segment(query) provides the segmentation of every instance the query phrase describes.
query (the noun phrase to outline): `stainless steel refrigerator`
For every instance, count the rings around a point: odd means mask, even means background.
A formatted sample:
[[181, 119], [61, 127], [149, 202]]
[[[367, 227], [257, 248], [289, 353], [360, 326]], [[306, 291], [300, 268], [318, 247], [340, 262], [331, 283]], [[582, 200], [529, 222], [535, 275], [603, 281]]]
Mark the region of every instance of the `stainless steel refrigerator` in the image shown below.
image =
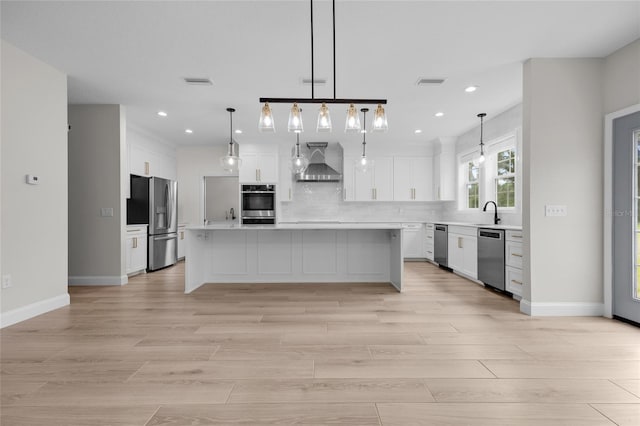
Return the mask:
[[153, 271], [177, 263], [177, 182], [171, 180], [155, 177], [149, 179], [149, 217], [148, 240], [148, 270]]

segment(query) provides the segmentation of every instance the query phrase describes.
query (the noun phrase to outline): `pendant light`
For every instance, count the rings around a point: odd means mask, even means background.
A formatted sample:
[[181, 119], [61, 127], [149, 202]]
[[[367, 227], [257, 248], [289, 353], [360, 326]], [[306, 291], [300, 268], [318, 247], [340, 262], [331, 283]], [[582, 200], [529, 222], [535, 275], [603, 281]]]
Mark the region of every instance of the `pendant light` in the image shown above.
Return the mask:
[[288, 132], [303, 132], [303, 124], [302, 120], [301, 111], [297, 103], [294, 103], [290, 111], [288, 123]]
[[260, 132], [275, 132], [275, 122], [273, 118], [272, 112], [268, 102], [266, 102], [262, 108], [258, 126]]
[[388, 131], [388, 124], [387, 120], [386, 113], [382, 105], [383, 104], [378, 104], [376, 109], [374, 113], [373, 127], [373, 131], [380, 132], [384, 132]]
[[294, 155], [292, 156], [291, 161], [290, 167], [294, 175], [295, 174], [299, 174], [305, 171], [309, 163], [309, 159], [305, 155], [300, 153], [299, 137], [300, 133], [298, 131], [296, 134], [296, 142]]
[[483, 136], [483, 121], [484, 117], [488, 114], [485, 113], [481, 113], [476, 116], [480, 118], [481, 123], [480, 128], [480, 152], [479, 163], [484, 163], [485, 159], [484, 149]]
[[260, 116], [259, 127], [260, 131], [274, 132], [273, 117], [268, 103], [282, 103], [293, 104], [289, 117], [288, 130], [292, 132], [302, 132], [302, 117], [294, 111], [299, 111], [298, 104], [321, 104], [319, 112], [316, 130], [320, 132], [328, 132], [332, 130], [328, 104], [344, 104], [349, 106], [345, 131], [349, 133], [360, 132], [360, 119], [355, 105], [377, 105], [376, 114], [373, 130], [378, 131], [384, 131], [388, 130], [387, 119], [382, 105], [387, 104], [387, 99], [353, 98], [338, 98], [336, 92], [336, 1], [332, 0], [332, 39], [333, 79], [333, 97], [327, 98], [315, 98], [315, 87], [316, 83], [314, 61], [314, 9], [313, 0], [309, 0], [310, 31], [311, 93], [311, 98], [299, 97], [295, 98], [275, 97], [260, 97], [259, 102], [264, 104]]
[[230, 173], [233, 173], [238, 171], [242, 161], [238, 155], [235, 151], [235, 147], [233, 137], [233, 126], [232, 115], [235, 110], [234, 108], [227, 108], [226, 111], [228, 111], [230, 116], [230, 139], [229, 144], [228, 151], [227, 155], [220, 158], [220, 163], [224, 170]]
[[327, 105], [323, 102], [319, 110], [317, 122], [317, 132], [329, 132], [332, 130], [332, 126], [330, 114]]
[[345, 133], [355, 133], [360, 132], [361, 128], [361, 124], [357, 110], [354, 104], [352, 103], [348, 106], [345, 128]]
[[367, 108], [362, 108], [361, 110], [363, 113], [363, 128], [362, 132], [363, 136], [362, 149], [362, 155], [355, 165], [356, 170], [361, 171], [359, 172], [366, 173], [373, 165], [373, 161], [367, 158], [366, 153], [366, 113], [370, 110]]

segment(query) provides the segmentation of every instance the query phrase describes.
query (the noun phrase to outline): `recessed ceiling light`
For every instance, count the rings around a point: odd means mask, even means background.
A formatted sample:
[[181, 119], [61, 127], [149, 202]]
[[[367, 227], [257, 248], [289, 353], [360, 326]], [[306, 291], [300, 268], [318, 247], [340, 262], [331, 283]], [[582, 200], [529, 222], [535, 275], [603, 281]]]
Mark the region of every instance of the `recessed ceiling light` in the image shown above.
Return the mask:
[[478, 86], [469, 86], [465, 88], [465, 92], [470, 93], [475, 92], [478, 88]]
[[438, 112], [434, 114], [436, 118], [437, 117], [441, 117], [444, 116], [444, 113], [442, 112]]
[[167, 116], [167, 113], [164, 111], [158, 111], [157, 114], [158, 116], [165, 117]]
[[422, 133], [422, 130], [421, 129], [417, 129], [413, 132], [416, 134], [418, 134]]
[[235, 132], [237, 134], [241, 134], [244, 132], [240, 129], [236, 129]]
[[193, 130], [191, 129], [185, 129], [185, 133], [190, 134], [194, 133], [193, 132]]

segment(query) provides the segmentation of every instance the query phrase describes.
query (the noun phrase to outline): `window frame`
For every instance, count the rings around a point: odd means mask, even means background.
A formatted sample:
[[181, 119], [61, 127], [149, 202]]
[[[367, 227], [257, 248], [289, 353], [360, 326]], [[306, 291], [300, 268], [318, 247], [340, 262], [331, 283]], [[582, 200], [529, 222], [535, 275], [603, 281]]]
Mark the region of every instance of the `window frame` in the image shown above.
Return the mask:
[[[514, 207], [498, 207], [501, 213], [520, 213], [522, 204], [522, 191], [521, 128], [517, 128], [512, 131], [485, 143], [485, 160], [482, 164], [478, 162], [480, 154], [479, 147], [475, 146], [471, 149], [464, 151], [457, 156], [458, 162], [458, 211], [474, 212], [481, 210], [483, 205], [489, 200], [497, 200], [497, 178], [514, 177]], [[468, 170], [467, 164], [472, 161], [479, 165], [479, 204], [478, 208], [468, 208], [467, 183], [468, 183], [466, 174]], [[510, 148], [514, 149], [514, 166], [515, 170], [512, 174], [497, 176], [497, 157], [498, 153]]]

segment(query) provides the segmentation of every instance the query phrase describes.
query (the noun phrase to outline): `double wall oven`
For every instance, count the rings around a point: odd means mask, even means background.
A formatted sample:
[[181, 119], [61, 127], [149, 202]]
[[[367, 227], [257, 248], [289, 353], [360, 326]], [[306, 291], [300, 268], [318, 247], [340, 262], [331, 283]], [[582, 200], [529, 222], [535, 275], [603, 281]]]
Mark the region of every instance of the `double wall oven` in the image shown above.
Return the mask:
[[257, 224], [275, 224], [275, 214], [276, 198], [275, 185], [241, 185], [241, 223], [246, 225]]

